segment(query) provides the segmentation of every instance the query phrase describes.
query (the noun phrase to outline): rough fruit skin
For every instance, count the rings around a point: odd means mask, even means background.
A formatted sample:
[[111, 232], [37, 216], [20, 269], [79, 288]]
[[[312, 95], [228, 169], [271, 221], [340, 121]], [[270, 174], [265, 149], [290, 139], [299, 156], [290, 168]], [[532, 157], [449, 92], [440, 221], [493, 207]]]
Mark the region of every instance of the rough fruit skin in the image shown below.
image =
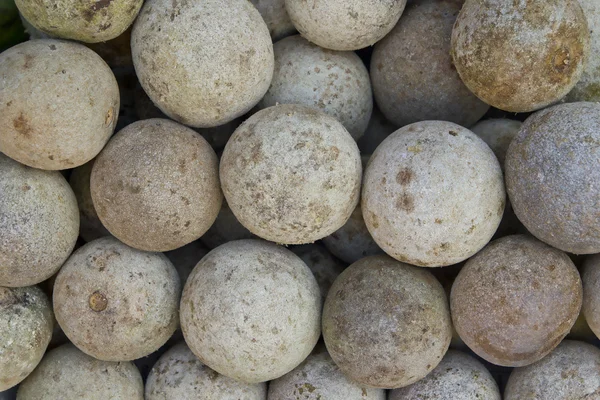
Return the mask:
[[423, 121], [403, 127], [384, 140], [372, 155], [366, 169], [362, 191], [361, 207], [366, 225], [376, 243], [390, 256], [408, 264], [430, 267], [452, 265], [469, 258], [487, 244], [499, 225], [505, 206], [504, 182], [499, 162], [484, 141], [465, 128], [449, 122], [435, 121]]
[[20, 386], [17, 393], [17, 400], [52, 400], [75, 399], [98, 400], [116, 399], [143, 400], [144, 388], [141, 375], [133, 363], [129, 362], [110, 362], [97, 360], [83, 353], [71, 344], [65, 344], [47, 353], [38, 367]]
[[229, 207], [241, 224], [257, 236], [277, 243], [292, 244], [302, 244], [314, 242], [332, 233], [344, 225], [358, 203], [362, 171], [359, 151], [356, 143], [342, 125], [330, 116], [302, 105], [280, 105], [261, 110], [244, 122], [236, 131], [227, 144], [221, 159], [220, 176], [223, 191]]
[[215, 399], [224, 400], [266, 400], [267, 390], [266, 383], [248, 384], [240, 382], [222, 375], [205, 366], [191, 351], [185, 343], [179, 343], [171, 348], [159, 359], [150, 372], [145, 387], [145, 400], [211, 400]]
[[590, 39], [586, 18], [577, 0], [521, 0], [510, 2], [503, 0], [466, 0], [452, 30], [451, 51], [455, 67], [466, 86], [483, 101], [502, 110], [514, 112], [526, 112], [543, 108], [561, 99], [573, 88], [582, 75], [590, 52]]
[[518, 134], [509, 147], [505, 163], [507, 192], [517, 217], [534, 236], [556, 248], [576, 254], [590, 254], [600, 252], [600, 216], [597, 205], [600, 189], [600, 104], [580, 102], [558, 105], [538, 112], [527, 119]]
[[346, 378], [331, 358], [326, 352], [310, 355], [304, 362], [291, 372], [275, 380], [271, 381], [269, 385], [268, 400], [280, 400], [297, 399], [318, 400], [322, 399], [333, 400], [348, 400], [352, 399], [369, 400], [386, 400], [386, 394], [385, 390], [362, 387]]
[[28, 376], [38, 364], [42, 358], [51, 339], [54, 319], [50, 302], [46, 296], [38, 287], [30, 286], [31, 287], [15, 288], [0, 287], [0, 336], [3, 342], [0, 354], [0, 393], [16, 385]]
[[222, 202], [218, 173], [218, 160], [214, 151], [201, 135], [189, 128], [165, 119], [152, 119], [136, 122], [127, 126], [114, 137], [96, 159], [92, 172], [90, 187], [94, 206], [103, 225], [117, 238], [132, 247], [147, 251], [169, 251], [185, 245], [201, 237], [216, 219]]
[[364, 133], [371, 117], [373, 105], [372, 93], [369, 73], [360, 58], [353, 52], [339, 52], [323, 49], [309, 42], [299, 34], [282, 40], [274, 44], [275, 68], [270, 88], [257, 106], [262, 109], [279, 104], [302, 104], [324, 112], [336, 118], [357, 141]]
[[600, 394], [600, 350], [593, 345], [577, 341], [565, 340], [551, 353], [538, 362], [526, 367], [514, 369], [509, 378], [505, 391], [504, 400], [520, 400], [528, 398], [546, 400], [597, 399]]
[[94, 162], [93, 160], [72, 170], [71, 174], [69, 178], [69, 183], [76, 197], [78, 205], [80, 217], [80, 235], [82, 239], [88, 242], [104, 236], [109, 236], [110, 232], [102, 224], [97, 214], [93, 204], [90, 188], [90, 178]]
[[581, 6], [587, 19], [590, 36], [590, 54], [585, 68], [581, 78], [565, 99], [568, 102], [587, 101], [596, 102], [600, 101], [600, 3], [594, 0], [578, 0]]
[[116, 125], [119, 109], [119, 91], [117, 81], [107, 64], [94, 52], [81, 44], [50, 39], [26, 41], [0, 54], [0, 151], [23, 164], [39, 169], [54, 170], [73, 168], [86, 163], [97, 155], [109, 139]]
[[584, 262], [584, 266], [582, 278], [583, 284], [583, 304], [582, 311], [589, 326], [596, 336], [600, 337], [600, 281], [600, 255], [595, 254], [587, 257]]
[[497, 383], [488, 370], [476, 359], [464, 353], [454, 350], [449, 350], [436, 368], [423, 379], [407, 387], [390, 391], [389, 400], [420, 400], [425, 399], [448, 400], [502, 400]]
[[520, 367], [534, 363], [553, 350], [568, 333], [578, 316], [582, 302], [582, 286], [578, 271], [566, 254], [526, 235], [512, 235], [493, 241], [464, 265], [452, 287], [450, 304], [454, 326], [463, 341], [479, 356], [496, 365]]
[[472, 131], [485, 141], [492, 150], [498, 159], [503, 170], [504, 168], [506, 155], [510, 144], [518, 133], [522, 125], [520, 121], [505, 119], [488, 119], [479, 122], [470, 129]]
[[340, 51], [356, 50], [373, 45], [387, 34], [399, 20], [406, 4], [406, 0], [333, 0], [308, 2], [304, 0], [286, 0], [286, 9], [291, 20], [302, 36], [321, 47]]
[[15, 0], [16, 4], [24, 18], [36, 28], [53, 37], [75, 40], [90, 43], [104, 42], [115, 38], [122, 34], [134, 21], [143, 3], [143, 0], [113, 0], [104, 2], [92, 0], [60, 0], [56, 1], [44, 0], [39, 1], [29, 0]]
[[427, 271], [397, 261], [387, 256], [372, 256], [364, 258], [348, 267], [336, 280], [332, 286], [325, 302], [322, 320], [323, 337], [329, 353], [344, 375], [361, 385], [383, 388], [395, 388], [407, 386], [421, 379], [434, 369], [448, 349], [452, 334], [450, 315], [446, 295], [440, 283]]
[[456, 123], [462, 126], [469, 127], [479, 120], [489, 109], [489, 105], [481, 101], [464, 85], [452, 63], [450, 52], [450, 39], [453, 25], [462, 5], [463, 0], [424, 0], [407, 8], [399, 22], [387, 36], [375, 45], [371, 61], [371, 75], [375, 99], [379, 108], [388, 119], [398, 126], [404, 126], [415, 122], [427, 120], [442, 120]]
[[55, 171], [44, 171], [24, 166], [0, 153], [0, 286], [15, 287], [30, 286], [41, 282], [51, 277], [61, 266], [71, 253], [75, 245], [79, 231], [79, 215], [76, 198], [68, 184], [61, 174]]
[[177, 328], [178, 322], [177, 309], [181, 291], [179, 278], [176, 269], [164, 255], [136, 250], [111, 237], [105, 237], [92, 241], [75, 251], [59, 272], [54, 285], [53, 303], [57, 321], [70, 341], [81, 350], [97, 359], [108, 361], [128, 361], [143, 357], [155, 351], [165, 343]]
[[273, 42], [275, 42], [287, 36], [294, 34], [296, 30], [287, 13], [285, 5], [285, 0], [250, 0], [255, 6], [263, 18], [270, 32]]
[[248, 383], [262, 382], [280, 377], [297, 366], [310, 354], [320, 335], [321, 300], [318, 285], [309, 268], [292, 252], [275, 244], [259, 240], [241, 240], [227, 243], [208, 253], [194, 269], [184, 288], [180, 309], [181, 325], [186, 343], [198, 358], [207, 366], [223, 375]]
[[158, 108], [172, 119], [194, 127], [212, 127], [225, 124], [244, 114], [257, 104], [267, 90], [272, 78], [274, 61], [272, 41], [267, 26], [254, 6], [248, 0], [217, 0], [191, 1], [151, 0], [146, 2], [135, 23], [132, 34], [132, 53], [136, 73], [143, 88]]

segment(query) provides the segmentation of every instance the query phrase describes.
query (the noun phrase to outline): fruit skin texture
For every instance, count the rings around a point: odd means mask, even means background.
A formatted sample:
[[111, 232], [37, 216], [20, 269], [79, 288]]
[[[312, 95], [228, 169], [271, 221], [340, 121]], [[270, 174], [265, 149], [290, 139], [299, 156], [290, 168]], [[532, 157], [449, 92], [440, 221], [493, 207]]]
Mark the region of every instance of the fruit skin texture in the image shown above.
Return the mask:
[[30, 286], [31, 287], [15, 288], [0, 287], [0, 336], [3, 340], [2, 351], [0, 355], [0, 393], [16, 385], [31, 373], [41, 360], [52, 336], [54, 318], [50, 302], [46, 296], [38, 287]]
[[407, 8], [399, 22], [387, 36], [375, 45], [371, 61], [371, 75], [375, 99], [379, 108], [390, 121], [399, 126], [426, 120], [440, 120], [457, 123], [462, 126], [469, 127], [479, 120], [488, 110], [489, 106], [476, 97], [462, 82], [452, 63], [450, 52], [450, 39], [453, 25], [462, 5], [462, 0], [424, 0]]
[[213, 250], [198, 263], [185, 285], [180, 308], [181, 325], [186, 343], [198, 358], [207, 366], [223, 375], [248, 383], [255, 383], [275, 379], [294, 369], [310, 354], [320, 335], [321, 302], [318, 284], [307, 265], [289, 250], [266, 241], [249, 239], [230, 242]]
[[59, 273], [54, 284], [53, 303], [57, 321], [70, 341], [81, 350], [97, 359], [108, 361], [129, 361], [143, 357], [159, 349], [171, 336], [178, 326], [178, 316], [177, 309], [181, 291], [178, 272], [164, 254], [143, 252], [129, 247], [112, 237], [104, 237], [88, 243], [74, 252]]
[[568, 102], [586, 101], [595, 102], [600, 101], [600, 3], [595, 0], [578, 0], [581, 6], [587, 19], [590, 35], [590, 54], [585, 69], [581, 78], [565, 99]]
[[55, 171], [44, 171], [24, 166], [0, 153], [0, 229], [0, 286], [15, 287], [29, 286], [42, 282], [56, 273], [71, 253], [75, 245], [79, 231], [79, 213], [75, 196], [68, 184], [61, 174]]
[[597, 399], [600, 392], [600, 350], [593, 345], [577, 341], [565, 340], [551, 353], [538, 362], [526, 367], [514, 369], [510, 376], [505, 390], [504, 399], [509, 400], [535, 399], [546, 400]]
[[285, 5], [285, 0], [250, 0], [255, 6], [263, 18], [270, 32], [273, 42], [275, 42], [287, 36], [294, 34], [296, 30], [287, 13]]
[[599, 254], [588, 256], [584, 262], [584, 266], [582, 278], [584, 295], [583, 296], [583, 305], [582, 309], [586, 320], [590, 328], [598, 338], [600, 335], [600, 255]]
[[117, 238], [132, 247], [147, 251], [169, 251], [183, 246], [201, 237], [210, 227], [217, 217], [222, 201], [218, 173], [218, 160], [214, 151], [202, 136], [191, 129], [172, 121], [161, 119], [152, 119], [136, 122], [127, 126], [114, 137], [96, 159], [91, 175], [90, 190], [95, 209], [103, 225]]
[[534, 363], [552, 351], [569, 332], [578, 317], [582, 302], [582, 286], [578, 271], [566, 254], [526, 235], [512, 235], [493, 241], [465, 264], [453, 284], [451, 294], [451, 309], [454, 326], [463, 341], [479, 356], [496, 365], [520, 367]]
[[90, 43], [104, 42], [115, 38], [122, 34], [134, 21], [143, 3], [143, 0], [113, 0], [104, 2], [92, 0], [60, 0], [56, 1], [46, 0], [14, 0], [24, 18], [36, 28], [53, 37], [75, 40]]
[[383, 255], [363, 258], [346, 269], [336, 280], [332, 286], [325, 302], [322, 320], [324, 340], [329, 353], [344, 375], [361, 385], [382, 388], [395, 388], [407, 386], [423, 378], [436, 367], [447, 350], [452, 336], [452, 330], [447, 298], [443, 288], [430, 272], [397, 261]]
[[221, 159], [220, 176], [223, 191], [229, 207], [241, 224], [257, 236], [277, 243], [290, 244], [301, 244], [310, 243], [329, 235], [344, 225], [358, 203], [362, 172], [360, 154], [355, 141], [339, 122], [332, 117], [302, 105], [280, 105], [261, 110], [244, 122], [236, 131], [227, 144]]
[[309, 42], [298, 34], [281, 40], [274, 45], [275, 63], [274, 75], [269, 89], [257, 107], [262, 109], [279, 104], [302, 104], [324, 112], [336, 118], [345, 127], [356, 141], [364, 134], [370, 119], [373, 107], [372, 93], [369, 73], [360, 58], [353, 52], [339, 52], [323, 49]]
[[345, 51], [356, 50], [373, 45], [387, 34], [399, 20], [406, 4], [406, 0], [339, 0], [317, 1], [309, 3], [304, 0], [285, 0], [286, 8], [289, 16], [296, 28], [305, 38], [323, 48]]
[[436, 368], [423, 379], [407, 387], [390, 391], [389, 400], [420, 400], [425, 399], [448, 400], [502, 400], [497, 383], [488, 370], [476, 359], [464, 353], [454, 350], [449, 350]]
[[136, 73], [144, 90], [159, 109], [171, 118], [189, 126], [206, 128], [222, 125], [243, 115], [256, 105], [268, 89], [272, 78], [274, 63], [272, 42], [267, 26], [254, 6], [248, 0], [214, 0], [192, 1], [149, 0], [144, 5], [134, 25], [132, 36], [132, 54]]
[[600, 216], [597, 203], [600, 193], [600, 104], [582, 102], [559, 105], [537, 112], [526, 120], [518, 134], [509, 147], [505, 163], [507, 192], [516, 215], [529, 231], [539, 239], [561, 250], [577, 254], [590, 254], [600, 252]]
[[0, 54], [0, 151], [23, 164], [39, 169], [54, 170], [73, 168], [88, 162], [99, 153], [111, 136], [116, 125], [119, 109], [119, 91], [117, 81], [107, 64], [94, 52], [81, 44], [50, 39], [26, 41]]
[[458, 263], [470, 257], [488, 243], [499, 225], [505, 205], [504, 183], [499, 162], [486, 144], [472, 132], [456, 124], [439, 121], [423, 121], [403, 127], [386, 138], [372, 155], [366, 169], [362, 191], [361, 208], [366, 225], [376, 243], [390, 256], [408, 264], [426, 267], [446, 266]]
[[246, 384], [219, 374], [206, 366], [192, 353], [185, 343], [179, 343], [170, 349], [156, 362], [147, 379], [145, 390], [145, 400], [169, 400], [173, 399], [184, 400], [266, 400], [267, 390], [266, 383]]
[[577, 0], [521, 0], [513, 2], [502, 0], [466, 0], [452, 31], [451, 52], [456, 69], [466, 86], [483, 101], [499, 109], [514, 112], [527, 112], [543, 108], [561, 99], [573, 88], [582, 75], [590, 52], [590, 38], [586, 18]]
[[38, 367], [20, 386], [17, 393], [17, 400], [52, 400], [75, 399], [97, 400], [116, 399], [143, 400], [144, 388], [142, 378], [138, 370], [132, 362], [110, 362], [97, 360], [83, 353], [71, 344], [65, 344], [47, 353]]
[[348, 400], [352, 399], [371, 400], [386, 400], [386, 390], [363, 387], [345, 377], [327, 353], [323, 352], [318, 354], [312, 354], [299, 366], [289, 373], [275, 380], [271, 381], [269, 385], [268, 400], [306, 399], [311, 400], [323, 399], [332, 400]]

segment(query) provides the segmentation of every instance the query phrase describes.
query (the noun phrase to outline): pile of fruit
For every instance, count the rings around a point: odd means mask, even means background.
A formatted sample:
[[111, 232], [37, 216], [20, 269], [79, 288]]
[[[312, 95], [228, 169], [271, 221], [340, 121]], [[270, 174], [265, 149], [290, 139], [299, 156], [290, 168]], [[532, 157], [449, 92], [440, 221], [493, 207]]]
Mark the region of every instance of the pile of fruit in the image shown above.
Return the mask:
[[0, 53], [0, 400], [143, 399], [312, 400], [549, 400], [600, 399], [600, 155], [600, 3], [596, 0], [267, 0], [16, 0], [16, 4], [0, 0], [1, 45], [21, 40], [21, 19], [30, 38]]

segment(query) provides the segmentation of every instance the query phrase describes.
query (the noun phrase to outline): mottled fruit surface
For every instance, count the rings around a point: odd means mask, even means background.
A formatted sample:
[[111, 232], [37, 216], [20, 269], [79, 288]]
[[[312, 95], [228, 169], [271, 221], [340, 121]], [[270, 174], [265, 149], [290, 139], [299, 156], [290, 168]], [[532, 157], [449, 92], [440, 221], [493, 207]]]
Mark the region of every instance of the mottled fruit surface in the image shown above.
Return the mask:
[[53, 303], [57, 321], [71, 342], [84, 352], [98, 359], [109, 361], [129, 361], [148, 355], [163, 345], [175, 331], [178, 323], [177, 309], [181, 291], [179, 277], [171, 262], [162, 254], [144, 252], [131, 248], [110, 236], [92, 241], [75, 251], [59, 272], [54, 285]]
[[117, 399], [144, 400], [144, 388], [141, 375], [133, 363], [129, 362], [110, 362], [97, 360], [83, 353], [71, 344], [66, 344], [47, 353], [38, 367], [20, 386], [17, 393], [17, 400], [56, 400], [75, 399], [98, 400]]
[[159, 359], [150, 372], [145, 388], [145, 400], [249, 400], [266, 400], [267, 388], [265, 383], [247, 384], [219, 374], [202, 363], [191, 351], [185, 343], [179, 343], [170, 349]]
[[300, 366], [282, 377], [270, 382], [268, 396], [268, 400], [283, 400], [296, 399], [319, 400], [323, 399], [332, 400], [348, 400], [352, 399], [369, 400], [386, 400], [386, 390], [364, 387], [348, 379], [339, 369], [326, 351], [309, 356]]
[[277, 243], [292, 244], [311, 243], [332, 233], [344, 225], [358, 203], [362, 171], [359, 151], [355, 141], [339, 122], [327, 114], [299, 105], [280, 105], [261, 110], [243, 123], [236, 131], [227, 144], [221, 159], [220, 174], [222, 188], [229, 207], [243, 226], [258, 236]]
[[590, 52], [590, 37], [585, 15], [577, 0], [522, 0], [510, 2], [503, 0], [466, 0], [452, 31], [452, 55], [455, 67], [466, 86], [476, 95], [488, 104], [505, 111], [518, 112], [533, 111], [547, 106], [561, 99], [573, 88], [582, 75]]
[[51, 339], [54, 319], [51, 304], [45, 294], [38, 287], [32, 286], [31, 287], [15, 288], [0, 287], [0, 336], [2, 340], [0, 347], [0, 391], [4, 391], [16, 385], [28, 376], [38, 364], [42, 358]]
[[224, 375], [248, 383], [261, 382], [277, 378], [293, 369], [310, 354], [320, 335], [321, 300], [318, 285], [309, 268], [295, 255], [287, 249], [265, 241], [255, 240], [241, 240], [227, 243], [210, 252], [196, 267], [190, 276], [184, 288], [181, 304], [181, 325], [186, 342], [194, 353], [207, 366]]
[[134, 25], [132, 36], [132, 56], [137, 75], [143, 88], [155, 105], [172, 119], [193, 127], [212, 127], [222, 125], [248, 112], [263, 97], [272, 79], [274, 62], [272, 41], [267, 26], [253, 4], [246, 0], [213, 0], [193, 1], [149, 0], [144, 5]]
[[375, 98], [379, 108], [389, 120], [401, 127], [414, 122], [428, 120], [440, 120], [453, 122], [468, 128], [479, 120], [489, 108], [487, 104], [478, 99], [462, 82], [452, 63], [450, 52], [450, 39], [453, 26], [464, 0], [423, 0], [407, 8], [399, 22], [391, 32], [375, 46], [371, 60], [371, 75]]
[[109, 139], [116, 125], [119, 109], [119, 91], [117, 81], [107, 64], [94, 52], [81, 44], [51, 39], [26, 41], [0, 54], [0, 151], [19, 162], [40, 169], [57, 170], [77, 167], [89, 161], [97, 155]]
[[578, 316], [582, 302], [582, 285], [578, 271], [566, 254], [526, 235], [512, 235], [493, 241], [465, 264], [452, 286], [451, 307], [454, 326], [463, 341], [477, 354], [491, 363], [504, 366], [524, 366], [539, 360], [555, 348], [568, 333]]
[[534, 236], [556, 248], [576, 254], [588, 254], [600, 252], [600, 214], [598, 210], [598, 200], [600, 193], [600, 104], [583, 102], [559, 105], [540, 111], [527, 119], [518, 134], [509, 147], [505, 162], [507, 191], [517, 217]]
[[529, 399], [552, 400], [595, 399], [600, 398], [600, 350], [595, 346], [582, 342], [567, 340], [562, 343], [550, 354], [541, 360], [529, 366], [514, 369], [509, 378], [505, 391], [505, 400], [518, 400]]
[[73, 249], [79, 232], [79, 215], [76, 198], [68, 184], [59, 172], [39, 170], [22, 165], [0, 153], [0, 286], [28, 286], [44, 281], [58, 271]]
[[404, 264], [386, 256], [372, 256], [364, 258], [348, 267], [332, 285], [325, 303], [322, 320], [324, 340], [330, 355], [342, 372], [352, 380], [362, 385], [384, 388], [395, 388], [407, 386], [423, 378], [436, 367], [447, 350], [452, 336], [451, 320], [446, 295], [442, 286], [429, 271]]
[[600, 255], [599, 254], [588, 256], [584, 262], [582, 278], [583, 284], [583, 305], [582, 309], [587, 323], [597, 337], [600, 337]]
[[500, 392], [497, 384], [492, 376], [485, 366], [471, 356], [455, 350], [449, 350], [436, 368], [423, 379], [407, 387], [390, 391], [389, 400], [426, 400], [430, 399], [441, 400], [501, 400]]
[[485, 142], [469, 130], [453, 123], [438, 121], [423, 121], [403, 127], [384, 140], [373, 154], [366, 168], [362, 193], [361, 207], [366, 226], [377, 244], [389, 255], [401, 261], [414, 265], [432, 267], [456, 264], [470, 257], [488, 243], [499, 225], [505, 206], [504, 182], [499, 162]]
[[201, 237], [215, 221], [222, 202], [218, 173], [218, 160], [214, 151], [205, 139], [192, 129], [165, 119], [151, 119], [133, 123], [122, 130], [114, 137], [96, 159], [91, 176], [91, 193], [95, 208], [102, 223], [118, 239], [135, 248], [148, 251], [166, 251], [176, 249]]

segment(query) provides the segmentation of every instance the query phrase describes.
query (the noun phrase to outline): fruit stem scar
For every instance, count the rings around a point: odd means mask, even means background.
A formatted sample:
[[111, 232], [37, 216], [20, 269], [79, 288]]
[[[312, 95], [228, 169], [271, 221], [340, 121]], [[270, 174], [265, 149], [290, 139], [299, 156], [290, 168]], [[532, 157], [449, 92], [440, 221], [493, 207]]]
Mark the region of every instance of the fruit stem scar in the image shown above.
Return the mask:
[[92, 310], [96, 312], [100, 312], [105, 310], [107, 306], [108, 300], [105, 295], [98, 291], [95, 291], [89, 298], [89, 306]]

